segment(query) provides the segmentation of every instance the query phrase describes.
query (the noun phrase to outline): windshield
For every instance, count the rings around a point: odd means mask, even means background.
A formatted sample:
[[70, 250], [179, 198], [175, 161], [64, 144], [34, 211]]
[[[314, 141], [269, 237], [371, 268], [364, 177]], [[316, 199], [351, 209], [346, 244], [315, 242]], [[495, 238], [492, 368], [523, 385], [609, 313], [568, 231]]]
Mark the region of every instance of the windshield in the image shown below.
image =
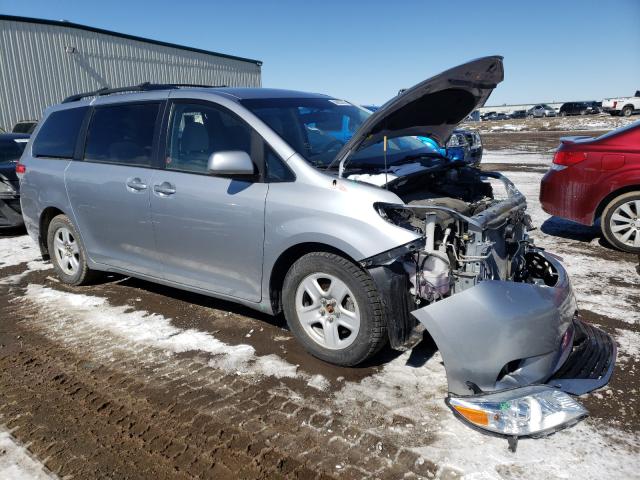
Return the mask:
[[[348, 141], [371, 114], [371, 112], [343, 100], [328, 98], [278, 98], [274, 99], [246, 99], [240, 102], [281, 136], [290, 146], [311, 164], [317, 167], [328, 167], [344, 144]], [[409, 156], [424, 154], [433, 154], [436, 150], [414, 137], [400, 137], [388, 141], [387, 152], [388, 165], [399, 162]], [[384, 155], [382, 142], [362, 149], [352, 156], [349, 164], [351, 168], [358, 167], [376, 167], [384, 164]]]

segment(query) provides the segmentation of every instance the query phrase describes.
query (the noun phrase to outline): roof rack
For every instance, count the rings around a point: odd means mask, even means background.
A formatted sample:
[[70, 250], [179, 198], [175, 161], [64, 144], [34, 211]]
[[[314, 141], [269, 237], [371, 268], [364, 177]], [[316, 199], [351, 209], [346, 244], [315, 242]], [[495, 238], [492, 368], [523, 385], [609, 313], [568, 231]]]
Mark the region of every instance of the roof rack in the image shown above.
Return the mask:
[[149, 82], [145, 82], [138, 85], [114, 88], [108, 88], [106, 87], [90, 92], [81, 93], [70, 96], [64, 99], [62, 103], [68, 103], [80, 100], [80, 99], [89, 97], [110, 95], [115, 93], [134, 92], [140, 92], [158, 90], [175, 89], [185, 87], [212, 88], [223, 88], [228, 86], [226, 85], [206, 85], [182, 83], [158, 84], [153, 84]]

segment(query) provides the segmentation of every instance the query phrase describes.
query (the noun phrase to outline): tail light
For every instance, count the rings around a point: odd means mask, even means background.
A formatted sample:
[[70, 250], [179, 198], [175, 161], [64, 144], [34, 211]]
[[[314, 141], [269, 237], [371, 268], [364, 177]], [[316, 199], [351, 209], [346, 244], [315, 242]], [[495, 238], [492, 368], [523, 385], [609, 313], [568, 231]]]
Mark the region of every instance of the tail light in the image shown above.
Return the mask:
[[17, 163], [15, 169], [16, 174], [24, 174], [26, 171], [26, 166], [20, 163]]
[[614, 101], [613, 104], [613, 105], [614, 110], [617, 106], [617, 101]]
[[581, 162], [585, 160], [587, 156], [585, 152], [559, 151], [554, 154], [553, 163], [557, 165], [570, 166]]

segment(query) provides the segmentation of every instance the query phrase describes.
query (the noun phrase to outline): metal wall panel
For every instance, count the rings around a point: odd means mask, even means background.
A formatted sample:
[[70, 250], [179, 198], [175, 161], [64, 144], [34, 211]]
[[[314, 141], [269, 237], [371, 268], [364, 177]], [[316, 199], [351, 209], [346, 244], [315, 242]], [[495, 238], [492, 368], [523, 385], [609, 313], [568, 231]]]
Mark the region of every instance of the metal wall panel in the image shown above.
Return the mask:
[[76, 93], [95, 90], [99, 88], [133, 85], [148, 81], [154, 83], [189, 83], [209, 85], [224, 85], [240, 87], [261, 87], [261, 67], [257, 63], [165, 46], [74, 28], [19, 21], [0, 20], [0, 127], [9, 130], [20, 119], [39, 119], [46, 106], [58, 103], [68, 96]]

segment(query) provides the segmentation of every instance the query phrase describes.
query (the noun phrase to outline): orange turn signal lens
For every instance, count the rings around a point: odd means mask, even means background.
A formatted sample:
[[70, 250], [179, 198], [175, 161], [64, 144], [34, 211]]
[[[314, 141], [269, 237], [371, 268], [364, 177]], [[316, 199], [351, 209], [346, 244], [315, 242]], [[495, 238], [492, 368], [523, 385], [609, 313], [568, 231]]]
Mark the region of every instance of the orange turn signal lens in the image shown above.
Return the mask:
[[464, 417], [471, 422], [475, 424], [480, 425], [489, 426], [489, 418], [487, 413], [483, 411], [457, 405], [454, 405], [453, 408]]

